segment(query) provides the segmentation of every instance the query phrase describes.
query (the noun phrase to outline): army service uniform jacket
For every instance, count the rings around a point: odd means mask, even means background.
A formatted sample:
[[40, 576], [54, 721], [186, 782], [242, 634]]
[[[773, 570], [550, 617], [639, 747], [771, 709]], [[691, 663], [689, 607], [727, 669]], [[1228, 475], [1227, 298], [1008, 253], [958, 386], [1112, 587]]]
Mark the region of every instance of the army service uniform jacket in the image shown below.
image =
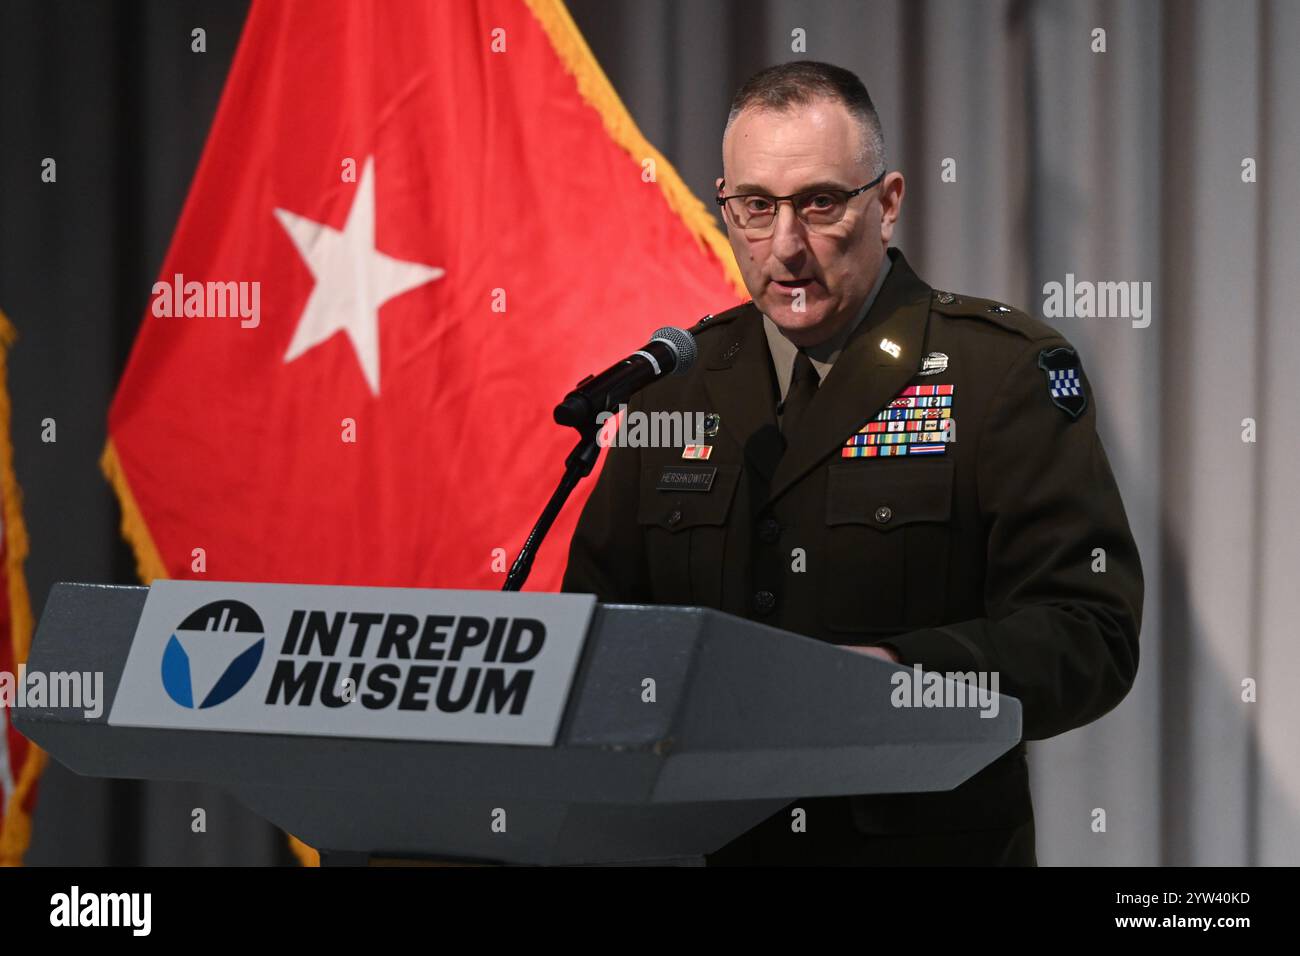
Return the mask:
[[[915, 275], [897, 249], [889, 249], [893, 265], [875, 300], [804, 412], [787, 448], [778, 426], [776, 381], [759, 311], [750, 302], [712, 318], [696, 333], [700, 356], [688, 374], [659, 380], [632, 397], [629, 410], [713, 413], [721, 418], [708, 460], [683, 461], [683, 449], [612, 447], [572, 539], [563, 590], [593, 593], [603, 602], [708, 606], [835, 644], [882, 644], [894, 649], [904, 664], [942, 672], [998, 672], [1000, 693], [1020, 698], [1025, 740], [1048, 738], [1097, 719], [1122, 700], [1135, 678], [1143, 590], [1139, 559], [1115, 481], [1098, 435], [1092, 391], [1071, 345], [1046, 324], [998, 303], [933, 290]], [[790, 832], [788, 813], [778, 814], [730, 846], [763, 844], [755, 862], [1036, 862], [1024, 741], [952, 792], [806, 799], [808, 835], [820, 826], [821, 841]], [[709, 491], [659, 490], [665, 467], [716, 468]], [[807, 569], [798, 572], [795, 549], [801, 549]]]

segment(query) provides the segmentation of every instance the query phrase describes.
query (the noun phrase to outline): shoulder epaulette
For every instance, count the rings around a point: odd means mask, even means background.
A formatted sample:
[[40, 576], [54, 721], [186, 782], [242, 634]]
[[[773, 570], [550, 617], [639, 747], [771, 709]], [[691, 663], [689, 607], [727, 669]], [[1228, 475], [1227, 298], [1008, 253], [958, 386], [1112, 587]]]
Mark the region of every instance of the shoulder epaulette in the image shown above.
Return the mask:
[[1020, 310], [994, 300], [934, 290], [931, 300], [931, 310], [955, 318], [973, 318], [982, 320], [1019, 335], [1031, 341], [1061, 337], [1059, 332], [1050, 326]]
[[706, 315], [688, 330], [691, 334], [696, 335], [709, 329], [730, 323], [753, 308], [753, 301], [747, 301], [739, 305], [720, 313]]

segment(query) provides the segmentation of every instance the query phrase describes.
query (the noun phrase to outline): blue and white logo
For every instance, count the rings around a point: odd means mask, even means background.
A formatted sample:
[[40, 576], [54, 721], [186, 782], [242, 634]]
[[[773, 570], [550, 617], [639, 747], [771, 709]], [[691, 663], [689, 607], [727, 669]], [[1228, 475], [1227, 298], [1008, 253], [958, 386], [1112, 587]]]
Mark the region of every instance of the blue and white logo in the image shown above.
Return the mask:
[[1078, 419], [1086, 409], [1088, 400], [1084, 387], [1080, 360], [1076, 351], [1068, 346], [1042, 350], [1039, 356], [1038, 365], [1046, 374], [1050, 401], [1073, 419]]
[[265, 645], [264, 626], [258, 614], [247, 604], [234, 600], [221, 600], [207, 604], [188, 615], [171, 636], [164, 650], [161, 667], [162, 683], [170, 698], [182, 707], [204, 709], [223, 703], [243, 688], [257, 670]]

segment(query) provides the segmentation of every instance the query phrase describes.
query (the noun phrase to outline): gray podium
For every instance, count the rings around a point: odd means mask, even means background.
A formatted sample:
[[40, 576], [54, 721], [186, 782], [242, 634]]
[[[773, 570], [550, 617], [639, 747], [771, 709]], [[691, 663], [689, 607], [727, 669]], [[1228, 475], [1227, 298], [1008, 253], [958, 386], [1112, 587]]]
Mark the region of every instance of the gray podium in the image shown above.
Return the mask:
[[[34, 639], [28, 670], [104, 672], [104, 714], [89, 720], [80, 710], [16, 708], [16, 727], [72, 770], [89, 776], [202, 782], [222, 788], [269, 821], [322, 850], [326, 863], [360, 863], [374, 857], [540, 864], [696, 862], [798, 797], [949, 790], [1016, 745], [1022, 732], [1020, 702], [1003, 696], [996, 717], [982, 716], [977, 708], [899, 708], [890, 703], [896, 665], [709, 609], [597, 604], [553, 747], [109, 726], [108, 716], [148, 588], [61, 584], [53, 587]], [[496, 809], [507, 813], [507, 832], [493, 832], [488, 823]], [[645, 677], [655, 679], [656, 702], [642, 701]]]

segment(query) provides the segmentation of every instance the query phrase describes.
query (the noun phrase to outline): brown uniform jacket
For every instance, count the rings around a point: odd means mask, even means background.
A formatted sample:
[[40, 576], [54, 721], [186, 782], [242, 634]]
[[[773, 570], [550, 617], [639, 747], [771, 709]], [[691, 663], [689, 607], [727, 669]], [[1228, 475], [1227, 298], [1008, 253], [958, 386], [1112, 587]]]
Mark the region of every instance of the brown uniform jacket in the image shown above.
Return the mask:
[[[1053, 398], [1048, 368], [1074, 365], [1069, 344], [1046, 324], [996, 302], [934, 291], [891, 248], [892, 268], [873, 305], [820, 387], [786, 448], [776, 420], [777, 386], [758, 311], [751, 302], [714, 317], [698, 332], [699, 360], [687, 375], [658, 381], [632, 398], [630, 410], [716, 413], [722, 419], [708, 461], [683, 461], [681, 448], [612, 448], [573, 537], [563, 590], [593, 593], [605, 602], [707, 606], [837, 644], [888, 644], [907, 663], [938, 671], [997, 671], [1001, 693], [1021, 699], [1025, 740], [1049, 737], [1091, 722], [1117, 705], [1135, 680], [1143, 589], [1139, 557], [1096, 426], [1094, 401], [1082, 368], [1075, 375], [1081, 396]], [[833, 807], [844, 840], [1005, 830], [1029, 827], [1032, 863], [1032, 813], [1023, 743], [952, 792], [842, 798], [817, 804]], [[955, 438], [938, 453], [846, 458], [844, 446], [909, 386], [952, 385], [949, 419], [956, 422]], [[708, 492], [658, 490], [665, 466], [717, 468]], [[947, 366], [938, 374], [918, 375], [928, 353], [945, 354]], [[910, 862], [905, 842], [890, 844], [898, 862]]]

